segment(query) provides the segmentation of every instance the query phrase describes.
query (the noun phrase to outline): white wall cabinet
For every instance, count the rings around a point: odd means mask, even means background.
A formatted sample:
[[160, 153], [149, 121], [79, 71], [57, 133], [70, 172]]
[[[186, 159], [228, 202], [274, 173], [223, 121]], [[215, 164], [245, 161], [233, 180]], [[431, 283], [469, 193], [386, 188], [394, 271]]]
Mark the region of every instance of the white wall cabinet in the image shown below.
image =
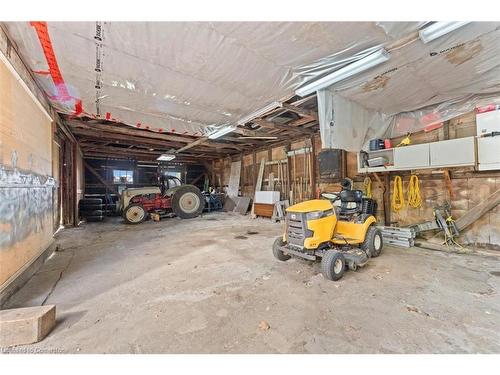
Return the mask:
[[478, 153], [477, 151], [478, 159], [478, 170], [482, 171], [485, 170], [495, 170], [500, 169], [500, 135], [495, 137], [488, 137], [478, 138], [477, 141]]
[[398, 169], [409, 169], [424, 168], [429, 167], [430, 163], [429, 154], [429, 144], [420, 144], [416, 145], [394, 148], [394, 167]]
[[449, 166], [475, 166], [475, 137], [467, 137], [465, 138], [461, 138], [437, 142], [430, 143], [430, 165], [434, 167]]

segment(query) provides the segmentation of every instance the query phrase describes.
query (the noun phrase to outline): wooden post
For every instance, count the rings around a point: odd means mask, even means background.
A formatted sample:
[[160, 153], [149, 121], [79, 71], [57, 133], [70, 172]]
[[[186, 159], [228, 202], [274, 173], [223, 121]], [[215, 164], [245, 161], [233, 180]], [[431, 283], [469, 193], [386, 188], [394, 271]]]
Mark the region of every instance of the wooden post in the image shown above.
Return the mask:
[[288, 178], [287, 184], [289, 200], [290, 205], [294, 204], [293, 187], [292, 188], [294, 182], [292, 179], [292, 161], [291, 156], [288, 155], [288, 151], [289, 152], [291, 148], [291, 144], [289, 143], [285, 146], [285, 150], [287, 161], [287, 180]]
[[[256, 169], [257, 167], [256, 152], [253, 152], [252, 155], [252, 186], [255, 188], [257, 181], [257, 171]], [[255, 190], [254, 189], [253, 194], [255, 194]]]
[[77, 186], [77, 176], [78, 178], [77, 169], [77, 143], [73, 141], [72, 146], [72, 193], [71, 197], [72, 211], [72, 222], [73, 226], [78, 226], [78, 219], [79, 215], [78, 211]]
[[316, 178], [317, 172], [316, 163], [317, 157], [315, 141], [315, 137], [313, 135], [310, 139], [311, 143], [311, 166], [310, 170], [311, 176], [311, 192], [312, 198], [316, 198], [316, 185], [317, 181]]

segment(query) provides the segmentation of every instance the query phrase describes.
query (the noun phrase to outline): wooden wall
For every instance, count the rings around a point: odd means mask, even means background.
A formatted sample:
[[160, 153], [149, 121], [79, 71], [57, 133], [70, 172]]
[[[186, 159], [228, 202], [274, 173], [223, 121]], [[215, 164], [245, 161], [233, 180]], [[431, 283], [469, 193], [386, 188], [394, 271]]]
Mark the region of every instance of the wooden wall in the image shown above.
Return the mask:
[[[421, 208], [414, 209], [406, 205], [402, 210], [396, 213], [390, 207], [384, 212], [383, 186], [387, 183], [386, 202], [391, 202], [394, 176], [402, 175], [405, 200], [407, 195], [410, 172], [379, 173], [380, 184], [373, 174], [368, 175], [372, 181], [372, 194], [378, 204], [377, 219], [380, 224], [384, 224], [385, 215], [391, 224], [403, 226], [432, 220], [434, 207], [447, 201], [451, 202], [453, 216], [457, 218], [500, 188], [500, 171], [478, 172], [471, 168], [449, 168], [450, 184], [447, 183], [442, 169], [436, 170], [425, 169], [414, 171], [420, 178], [423, 203]], [[311, 143], [309, 139], [303, 139], [287, 145], [257, 151], [253, 154], [233, 156], [232, 160], [243, 160], [243, 165], [240, 182], [240, 195], [253, 197], [259, 166], [259, 162], [262, 158], [266, 161], [286, 159], [285, 149], [295, 150], [305, 147], [310, 147]], [[460, 239], [463, 244], [500, 248], [500, 208], [498, 206], [464, 231]], [[438, 129], [426, 133], [422, 132], [411, 135], [412, 144], [417, 144], [476, 135], [475, 113], [472, 112], [451, 120]], [[317, 155], [322, 149], [319, 135], [314, 137], [315, 150], [316, 194], [308, 194], [304, 199], [316, 196], [318, 192], [339, 191], [340, 187], [337, 181], [325, 181], [320, 179]], [[230, 173], [231, 157], [216, 161], [213, 165], [213, 179], [216, 186], [227, 186]], [[356, 153], [348, 152], [346, 156], [346, 166], [347, 176], [353, 179], [355, 188], [364, 190], [363, 182], [366, 176], [357, 172], [357, 162]], [[277, 177], [277, 166], [265, 166], [263, 189], [268, 190], [268, 177], [271, 172]], [[303, 156], [299, 154], [296, 158], [296, 178], [304, 177]], [[392, 145], [399, 143], [402, 138], [392, 139]]]

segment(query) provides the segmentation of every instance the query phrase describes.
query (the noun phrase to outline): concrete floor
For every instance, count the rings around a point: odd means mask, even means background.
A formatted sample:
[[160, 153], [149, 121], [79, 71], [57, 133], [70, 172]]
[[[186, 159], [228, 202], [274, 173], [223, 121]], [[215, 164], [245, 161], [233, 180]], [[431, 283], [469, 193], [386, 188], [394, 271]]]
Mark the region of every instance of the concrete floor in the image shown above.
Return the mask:
[[[295, 259], [282, 263], [274, 259], [271, 253], [271, 243], [281, 231], [281, 225], [264, 220], [223, 213], [213, 213], [193, 220], [168, 219], [158, 223], [150, 221], [137, 226], [123, 225], [118, 218], [63, 231], [58, 238], [60, 248], [26, 286], [11, 299], [8, 308], [45, 304], [57, 304], [58, 325], [47, 338], [38, 344], [8, 349], [12, 352], [87, 353], [495, 353], [500, 353], [500, 258], [470, 255], [455, 255], [417, 249], [385, 248], [383, 254], [363, 269], [346, 273], [342, 280], [335, 282], [325, 280], [319, 272], [319, 265]], [[263, 319], [271, 326], [266, 331], [258, 327]]]

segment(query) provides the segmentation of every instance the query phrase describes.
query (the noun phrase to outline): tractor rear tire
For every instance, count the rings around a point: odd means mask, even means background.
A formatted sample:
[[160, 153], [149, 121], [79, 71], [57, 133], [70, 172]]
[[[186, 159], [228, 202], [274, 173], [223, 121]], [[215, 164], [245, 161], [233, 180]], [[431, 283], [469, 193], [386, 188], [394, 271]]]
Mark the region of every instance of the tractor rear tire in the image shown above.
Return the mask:
[[334, 250], [329, 250], [324, 253], [321, 263], [321, 269], [323, 276], [327, 279], [332, 281], [336, 281], [340, 279], [343, 275], [345, 271], [346, 262], [344, 257], [342, 253], [338, 251]]
[[290, 259], [291, 257], [290, 255], [284, 254], [284, 252], [279, 248], [285, 245], [285, 242], [283, 242], [282, 237], [278, 237], [274, 242], [272, 248], [274, 257], [279, 260], [282, 261], [286, 261]]
[[172, 197], [172, 207], [173, 211], [176, 215], [182, 219], [189, 219], [197, 217], [201, 214], [204, 208], [205, 203], [205, 199], [200, 190], [196, 186], [192, 185], [183, 185], [176, 189]]
[[96, 222], [103, 221], [103, 216], [89, 216], [85, 217], [85, 219], [87, 222]]
[[123, 218], [125, 222], [125, 223], [134, 225], [142, 223], [148, 217], [148, 213], [145, 209], [141, 204], [129, 204], [131, 205], [127, 206], [123, 212]]
[[101, 205], [103, 202], [104, 201], [100, 198], [82, 198], [81, 200], [80, 198], [79, 205], [82, 206], [97, 205]]
[[81, 217], [98, 216], [103, 216], [103, 210], [100, 209], [96, 210], [85, 210], [81, 209], [79, 213]]
[[383, 246], [383, 239], [381, 231], [372, 224], [368, 229], [366, 235], [365, 240], [360, 247], [372, 257], [378, 257], [381, 253]]

